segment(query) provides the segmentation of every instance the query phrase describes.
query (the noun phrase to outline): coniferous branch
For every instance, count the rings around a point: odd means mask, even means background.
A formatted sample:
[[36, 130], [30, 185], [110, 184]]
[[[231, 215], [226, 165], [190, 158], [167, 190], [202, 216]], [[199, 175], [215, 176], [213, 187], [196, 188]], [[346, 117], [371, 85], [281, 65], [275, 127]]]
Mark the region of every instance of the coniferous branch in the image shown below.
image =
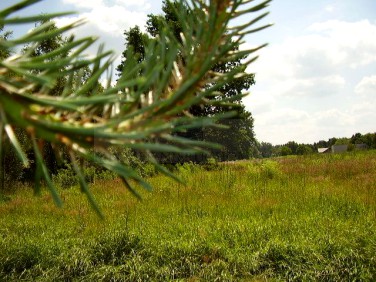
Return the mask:
[[[174, 133], [197, 127], [216, 126], [217, 121], [232, 116], [231, 112], [208, 117], [195, 117], [187, 111], [192, 105], [205, 106], [215, 103], [228, 103], [232, 100], [214, 101], [208, 98], [219, 93], [215, 91], [235, 78], [246, 75], [244, 68], [238, 68], [226, 74], [212, 72], [213, 65], [253, 54], [257, 49], [242, 51], [235, 48], [243, 40], [245, 35], [262, 29], [268, 26], [253, 28], [266, 14], [257, 17], [248, 23], [230, 28], [229, 23], [235, 18], [264, 9], [270, 1], [266, 1], [252, 8], [245, 7], [252, 1], [235, 0], [231, 1], [214, 0], [208, 1], [191, 0], [177, 2], [176, 11], [182, 30], [179, 40], [168, 24], [164, 24], [157, 40], [149, 40], [146, 46], [144, 59], [140, 64], [133, 49], [128, 50], [121, 76], [115, 86], [108, 87], [101, 92], [95, 91], [99, 80], [111, 67], [114, 57], [112, 52], [106, 52], [100, 47], [97, 56], [90, 58], [84, 54], [95, 41], [94, 36], [81, 39], [70, 38], [67, 43], [51, 52], [38, 56], [31, 56], [43, 40], [51, 39], [73, 29], [83, 22], [78, 22], [50, 30], [52, 20], [59, 14], [30, 17], [11, 18], [11, 13], [27, 7], [37, 1], [24, 1], [0, 12], [0, 25], [25, 23], [37, 21], [45, 22], [33, 31], [16, 39], [0, 39], [1, 50], [9, 50], [22, 44], [29, 44], [29, 51], [6, 58], [0, 62], [0, 95], [1, 131], [7, 135], [24, 165], [28, 166], [28, 160], [13, 131], [13, 127], [24, 128], [32, 140], [37, 162], [36, 188], [43, 176], [57, 204], [61, 203], [44, 164], [40, 148], [43, 142], [64, 145], [69, 152], [83, 192], [87, 194], [92, 205], [99, 212], [75, 161], [76, 155], [118, 174], [133, 194], [138, 195], [127, 179], [133, 180], [149, 191], [151, 187], [135, 171], [124, 165], [113, 156], [108, 149], [112, 146], [121, 146], [135, 149], [144, 153], [160, 172], [171, 175], [153, 159], [153, 152], [173, 152], [191, 154], [205, 151], [205, 147], [216, 147], [215, 145], [176, 137]], [[62, 75], [68, 80], [61, 96], [51, 96], [51, 90]], [[85, 69], [90, 69], [90, 75], [84, 83], [75, 83], [78, 74]], [[161, 144], [162, 140], [170, 142]]]

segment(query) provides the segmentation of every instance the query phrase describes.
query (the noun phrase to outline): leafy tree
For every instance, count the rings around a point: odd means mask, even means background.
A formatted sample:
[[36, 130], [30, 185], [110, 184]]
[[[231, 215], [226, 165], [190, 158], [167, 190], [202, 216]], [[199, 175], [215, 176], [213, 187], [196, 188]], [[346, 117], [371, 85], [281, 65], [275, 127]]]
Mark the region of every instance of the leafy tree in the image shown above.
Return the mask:
[[[87, 195], [89, 201], [99, 214], [101, 213], [86, 182], [77, 159], [77, 156], [118, 174], [128, 189], [138, 197], [138, 192], [130, 184], [130, 179], [149, 191], [150, 185], [133, 170], [116, 159], [109, 149], [118, 146], [134, 149], [145, 155], [158, 170], [173, 177], [171, 173], [154, 161], [153, 152], [163, 152], [193, 153], [204, 152], [209, 144], [180, 137], [175, 134], [191, 128], [199, 128], [203, 125], [214, 126], [224, 115], [204, 117], [187, 113], [193, 105], [206, 106], [221, 106], [226, 101], [210, 99], [217, 91], [235, 78], [245, 76], [245, 67], [235, 69], [230, 73], [218, 74], [212, 72], [213, 67], [222, 62], [240, 59], [254, 52], [235, 50], [246, 34], [252, 32], [253, 25], [266, 15], [259, 16], [245, 24], [229, 28], [228, 23], [239, 16], [264, 9], [270, 1], [261, 3], [250, 9], [241, 0], [225, 1], [191, 1], [179, 1], [176, 15], [182, 27], [183, 42], [178, 41], [166, 23], [157, 40], [151, 41], [145, 47], [145, 60], [138, 64], [133, 50], [128, 50], [123, 71], [115, 86], [106, 88], [102, 93], [88, 91], [98, 84], [99, 78], [106, 73], [113, 61], [113, 52], [104, 52], [102, 47], [95, 57], [86, 57], [85, 53], [95, 40], [92, 36], [81, 39], [70, 38], [67, 43], [51, 52], [35, 56], [30, 51], [4, 59], [0, 63], [0, 139], [8, 138], [22, 163], [28, 167], [30, 163], [15, 133], [14, 127], [24, 129], [32, 145], [36, 161], [35, 192], [40, 193], [42, 178], [51, 193], [56, 204], [60, 206], [62, 202], [51, 180], [41, 150], [44, 142], [65, 146], [80, 184], [81, 191]], [[0, 50], [10, 50], [22, 44], [30, 44], [35, 51], [41, 41], [54, 38], [75, 27], [80, 23], [74, 23], [50, 31], [48, 21], [67, 13], [42, 15], [27, 17], [12, 17], [13, 13], [20, 11], [36, 1], [24, 1], [0, 11], [0, 26], [39, 21], [46, 22], [34, 30], [16, 39], [0, 40]], [[62, 96], [56, 97], [51, 92], [61, 77], [68, 77]], [[90, 72], [89, 78], [82, 84], [73, 83], [78, 72], [88, 68]], [[14, 72], [17, 76], [8, 76]]]
[[335, 145], [346, 145], [350, 144], [350, 139], [348, 138], [342, 137], [344, 138], [340, 138], [336, 139], [334, 146]]
[[251, 114], [244, 110], [238, 112], [238, 118], [234, 118], [221, 121], [221, 124], [227, 126], [227, 129], [211, 128], [204, 130], [204, 135], [202, 139], [213, 143], [219, 140], [222, 147], [222, 149], [212, 150], [212, 155], [216, 156], [221, 161], [229, 160], [248, 159], [253, 156], [252, 148], [256, 148], [256, 143], [254, 138], [253, 125], [253, 120]]
[[314, 147], [317, 152], [318, 147], [319, 148], [328, 148], [329, 146], [328, 147], [328, 142], [324, 140], [320, 140], [320, 141], [316, 143], [316, 141], [313, 145]]
[[[193, 115], [205, 117], [232, 111], [236, 113], [231, 122], [222, 120], [219, 122], [230, 127], [229, 131], [221, 131], [221, 129], [211, 128], [212, 129], [198, 128], [190, 129], [179, 135], [188, 138], [198, 140], [215, 141], [225, 147], [220, 150], [212, 150], [212, 154], [216, 155], [220, 160], [231, 159], [238, 159], [249, 158], [251, 154], [251, 148], [255, 146], [255, 140], [253, 128], [253, 119], [251, 113], [246, 111], [240, 100], [243, 96], [243, 92], [255, 83], [254, 74], [245, 74], [240, 77], [234, 77], [222, 86], [216, 89], [216, 94], [209, 98], [213, 100], [210, 104], [192, 105], [189, 109], [189, 113]], [[123, 53], [124, 59], [129, 48], [136, 51], [138, 63], [142, 62], [145, 58], [145, 46], [148, 41], [154, 39], [158, 40], [158, 36], [163, 32], [167, 25], [178, 42], [183, 45], [183, 37], [181, 37], [183, 25], [179, 18], [178, 13], [182, 13], [188, 15], [194, 15], [201, 12], [197, 8], [192, 10], [186, 5], [180, 5], [178, 1], [168, 1], [163, 1], [163, 15], [148, 15], [147, 28], [148, 34], [143, 34], [137, 26], [125, 32], [126, 45], [126, 49]], [[230, 74], [239, 70], [244, 72], [247, 64], [241, 63], [246, 57], [246, 53], [244, 56], [228, 60], [221, 61], [213, 65], [212, 71], [221, 74]], [[233, 52], [239, 52], [239, 42], [233, 42]], [[126, 60], [123, 59], [117, 70], [121, 73]], [[211, 88], [216, 87], [216, 83], [209, 83], [206, 88]], [[184, 64], [184, 60], [176, 67], [181, 69]], [[231, 102], [229, 106], [221, 102]], [[231, 137], [225, 135], [231, 133]]]
[[313, 153], [313, 150], [311, 146], [304, 144], [299, 144], [296, 150], [296, 154], [299, 155], [307, 155]]
[[350, 139], [350, 143], [353, 144], [360, 144], [364, 143], [362, 134], [361, 133], [357, 133], [353, 135], [352, 136]]
[[[2, 25], [0, 25], [0, 40], [5, 41], [9, 39], [13, 33], [12, 31], [5, 31], [4, 33], [4, 26]], [[1, 45], [0, 52], [0, 58], [1, 60], [6, 58], [10, 56], [11, 54], [11, 50], [9, 48], [5, 48], [2, 46]]]
[[262, 158], [268, 158], [272, 156], [273, 152], [273, 145], [271, 143], [265, 142], [261, 142], [259, 145], [259, 149]]
[[147, 45], [149, 41], [149, 37], [145, 34], [141, 32], [140, 28], [137, 26], [133, 27], [135, 28], [130, 28], [129, 30], [124, 32], [126, 44], [126, 50], [122, 53], [123, 59], [116, 69], [120, 77], [122, 73], [126, 63], [125, 57], [126, 58], [128, 53], [128, 49], [131, 48], [137, 62], [140, 63], [145, 60], [145, 45]]
[[291, 148], [285, 145], [283, 147], [282, 145], [279, 149], [279, 155], [281, 156], [285, 156], [292, 155], [293, 153]]
[[363, 141], [361, 142], [365, 144], [370, 148], [376, 149], [376, 133], [368, 133], [363, 135], [361, 140]]
[[331, 138], [330, 138], [327, 143], [328, 143], [328, 147], [330, 147], [336, 144], [337, 140], [337, 138], [335, 137]]
[[[42, 57], [48, 54], [50, 54], [62, 47], [68, 42], [68, 39], [63, 37], [63, 35], [59, 33], [56, 24], [53, 20], [47, 18], [39, 21], [35, 24], [35, 28], [33, 30], [37, 32], [43, 27], [43, 32], [39, 33], [44, 34], [57, 32], [56, 36], [47, 37], [41, 40], [37, 44], [33, 43], [30, 43], [23, 47], [23, 52], [32, 57]], [[44, 142], [41, 146], [41, 151], [47, 168], [50, 173], [57, 173], [58, 167], [58, 162], [51, 142]], [[24, 138], [26, 143], [21, 142], [22, 147], [27, 150], [28, 157], [31, 162], [31, 166], [23, 170], [22, 181], [33, 181], [36, 168], [35, 163], [35, 157], [31, 142]], [[58, 76], [52, 88], [48, 89], [48, 95], [55, 96], [61, 96], [67, 83], [68, 76]], [[68, 52], [62, 52], [57, 55], [48, 57], [44, 61], [45, 63], [49, 63], [63, 59], [68, 56]], [[45, 85], [40, 85], [39, 87], [35, 87], [30, 93], [39, 93]], [[36, 69], [30, 69], [30, 72], [36, 74], [40, 74], [42, 70]], [[23, 130], [18, 130], [18, 135], [24, 135], [26, 134]], [[63, 72], [65, 71], [64, 67], [59, 72]]]
[[[2, 144], [0, 148], [0, 163], [1, 161], [0, 168], [0, 195], [1, 197], [1, 193], [4, 189], [5, 179], [5, 166], [6, 156], [8, 152], [9, 151], [7, 147], [8, 144], [4, 144], [4, 140], [0, 140]], [[2, 60], [8, 58], [11, 54], [11, 50], [0, 45], [0, 60]], [[6, 41], [11, 36], [12, 32], [4, 32], [4, 26], [0, 24], [0, 40], [2, 41]]]
[[289, 147], [291, 151], [291, 154], [295, 154], [293, 155], [297, 154], [297, 149], [299, 145], [297, 142], [293, 141], [289, 141], [289, 142], [284, 145], [288, 147]]

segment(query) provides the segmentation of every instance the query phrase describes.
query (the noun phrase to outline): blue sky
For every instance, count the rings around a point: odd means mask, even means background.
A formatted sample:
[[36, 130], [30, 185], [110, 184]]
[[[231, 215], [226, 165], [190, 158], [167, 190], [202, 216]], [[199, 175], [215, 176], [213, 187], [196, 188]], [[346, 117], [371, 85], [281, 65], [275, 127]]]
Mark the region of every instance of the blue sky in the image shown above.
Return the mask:
[[255, 130], [258, 139], [276, 144], [286, 143], [290, 140], [309, 143], [332, 137], [348, 137], [357, 132], [376, 132], [376, 2], [372, 0], [310, 1], [274, 0], [270, 8], [270, 20], [276, 24], [262, 34], [262, 38], [271, 44], [260, 52], [260, 58], [250, 69], [256, 72], [256, 84], [251, 90], [251, 95], [245, 99], [245, 103], [255, 118]]
[[[292, 140], [304, 143], [309, 143], [333, 137], [349, 137], [354, 133], [376, 132], [376, 2], [372, 0], [319, 0], [313, 1], [291, 0], [273, 0], [269, 8], [270, 14], [265, 22], [273, 22], [274, 26], [265, 31], [253, 34], [247, 38], [244, 48], [251, 47], [268, 42], [269, 46], [259, 52], [260, 57], [247, 71], [256, 73], [256, 85], [250, 89], [250, 95], [244, 99], [245, 107], [251, 111], [255, 120], [255, 131], [257, 139], [275, 144], [282, 144]], [[86, 18], [87, 24], [76, 31], [77, 36], [97, 35], [108, 49], [114, 49], [119, 55], [124, 49], [123, 31], [136, 24], [144, 28], [148, 13], [160, 13], [162, 1], [150, 0], [45, 0], [28, 10], [29, 13], [42, 13], [71, 10], [81, 13], [69, 19], [58, 19], [59, 25], [80, 17]], [[0, 8], [15, 2], [14, 0], [1, 0]]]

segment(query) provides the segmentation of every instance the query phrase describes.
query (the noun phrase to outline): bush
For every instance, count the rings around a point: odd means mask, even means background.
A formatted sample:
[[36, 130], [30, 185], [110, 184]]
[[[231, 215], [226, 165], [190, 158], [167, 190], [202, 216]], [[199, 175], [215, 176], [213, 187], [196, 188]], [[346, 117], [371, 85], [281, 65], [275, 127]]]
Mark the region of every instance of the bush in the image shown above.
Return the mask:
[[195, 174], [201, 170], [201, 166], [198, 165], [193, 163], [194, 162], [188, 162], [181, 164], [177, 164], [176, 167], [177, 172], [178, 176], [182, 178], [185, 181], [189, 181], [187, 180], [191, 178], [191, 176]]
[[204, 167], [205, 169], [210, 171], [217, 170], [219, 169], [219, 165], [217, 160], [213, 157], [209, 157], [204, 165]]
[[256, 163], [257, 162], [252, 162], [247, 166], [248, 174], [254, 177], [256, 177], [264, 179], [273, 179], [281, 176], [282, 174], [281, 169], [280, 171], [279, 164], [275, 161], [268, 160], [260, 162]]
[[71, 165], [72, 164], [68, 164], [67, 163], [66, 168], [59, 169], [57, 174], [52, 177], [53, 182], [60, 187], [66, 189], [64, 188], [69, 188], [78, 184], [78, 180], [76, 175]]
[[282, 173], [280, 169], [279, 170], [279, 165], [277, 162], [269, 160], [267, 160], [261, 164], [261, 176], [265, 178], [272, 179], [281, 176]]

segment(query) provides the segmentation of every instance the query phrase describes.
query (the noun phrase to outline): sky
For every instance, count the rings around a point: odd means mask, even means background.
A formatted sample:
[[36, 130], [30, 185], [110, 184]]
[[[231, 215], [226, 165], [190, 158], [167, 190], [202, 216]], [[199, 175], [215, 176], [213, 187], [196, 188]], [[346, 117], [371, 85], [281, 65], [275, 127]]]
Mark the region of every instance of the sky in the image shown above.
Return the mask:
[[[243, 49], [266, 43], [270, 44], [258, 52], [259, 59], [248, 67], [248, 72], [255, 73], [256, 84], [249, 89], [250, 95], [244, 99], [244, 104], [254, 117], [254, 128], [257, 140], [275, 144], [284, 144], [291, 140], [300, 143], [311, 143], [335, 137], [348, 137], [357, 132], [363, 133], [376, 132], [376, 0], [319, 0], [313, 1], [291, 0], [273, 0], [268, 9], [271, 13], [262, 23], [274, 23], [273, 27], [247, 36]], [[124, 48], [124, 31], [136, 25], [144, 29], [148, 14], [161, 14], [162, 0], [45, 0], [22, 12], [34, 14], [61, 11], [79, 11], [78, 15], [58, 19], [59, 26], [78, 18], [85, 18], [87, 23], [75, 31], [76, 36], [97, 35], [100, 43], [105, 43], [106, 49], [113, 49], [119, 56], [115, 64], [120, 63], [120, 55]], [[14, 0], [1, 0], [0, 9], [14, 3]]]

